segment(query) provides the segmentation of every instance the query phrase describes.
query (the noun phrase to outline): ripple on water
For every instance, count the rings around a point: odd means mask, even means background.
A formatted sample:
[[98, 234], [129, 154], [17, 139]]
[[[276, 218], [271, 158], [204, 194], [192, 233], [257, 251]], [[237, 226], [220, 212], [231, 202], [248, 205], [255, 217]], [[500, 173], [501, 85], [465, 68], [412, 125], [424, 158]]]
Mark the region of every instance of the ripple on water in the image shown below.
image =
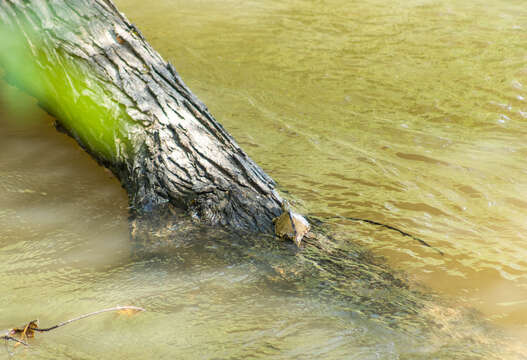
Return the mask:
[[[299, 1], [157, 1], [154, 5], [145, 1], [122, 0], [117, 2], [160, 51], [172, 61], [191, 87], [250, 154], [286, 189], [297, 197], [297, 206], [312, 214], [355, 216], [384, 221], [421, 237], [444, 252], [444, 257], [408, 238], [364, 224], [336, 219], [329, 220], [343, 245], [351, 240], [365, 244], [419, 281], [469, 307], [481, 310], [473, 318], [484, 317], [525, 338], [526, 261], [524, 140], [525, 86], [525, 38], [518, 27], [526, 17], [525, 5], [516, 1], [408, 1], [396, 4], [382, 0], [313, 2]], [[109, 315], [48, 336], [29, 351], [41, 358], [173, 358], [175, 353], [180, 358], [418, 358], [485, 358], [487, 354], [467, 353], [463, 339], [481, 337], [481, 328], [459, 325], [451, 335], [458, 345], [445, 345], [442, 339], [426, 341], [377, 325], [374, 319], [362, 320], [348, 317], [316, 299], [270, 291], [261, 281], [261, 269], [241, 258], [233, 265], [206, 255], [206, 250], [174, 249], [166, 256], [137, 257], [128, 239], [126, 198], [117, 185], [66, 138], [39, 124], [35, 130], [0, 124], [0, 247], [2, 328], [38, 316], [45, 325], [111, 305], [137, 302], [150, 310], [130, 320]], [[438, 318], [457, 319], [456, 309], [429, 308]], [[512, 342], [497, 347], [503, 354]], [[523, 344], [513, 350], [526, 352]]]

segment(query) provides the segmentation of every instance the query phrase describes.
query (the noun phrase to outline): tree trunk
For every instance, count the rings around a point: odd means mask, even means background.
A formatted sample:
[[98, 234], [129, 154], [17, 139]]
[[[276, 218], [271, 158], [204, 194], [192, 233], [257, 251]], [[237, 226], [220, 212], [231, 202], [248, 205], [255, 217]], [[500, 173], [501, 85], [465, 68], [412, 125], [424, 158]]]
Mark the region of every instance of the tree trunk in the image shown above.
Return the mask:
[[56, 116], [59, 127], [72, 136], [98, 161], [113, 171], [127, 191], [132, 205], [137, 211], [146, 211], [163, 204], [187, 209], [191, 215], [209, 224], [219, 224], [253, 231], [272, 232], [272, 219], [280, 213], [281, 198], [276, 191], [274, 181], [253, 162], [187, 87], [171, 64], [166, 62], [146, 41], [138, 29], [119, 12], [111, 0], [0, 0], [0, 15], [2, 51], [0, 62], [9, 81], [33, 94], [47, 111]]

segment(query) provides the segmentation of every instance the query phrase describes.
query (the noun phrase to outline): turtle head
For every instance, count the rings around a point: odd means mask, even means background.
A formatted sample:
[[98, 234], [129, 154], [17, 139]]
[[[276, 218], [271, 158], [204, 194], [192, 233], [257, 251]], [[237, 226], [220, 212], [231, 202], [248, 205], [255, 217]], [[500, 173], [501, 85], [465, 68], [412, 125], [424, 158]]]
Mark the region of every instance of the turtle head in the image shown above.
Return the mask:
[[288, 201], [284, 199], [283, 200], [281, 204], [281, 208], [283, 212], [289, 211], [290, 210], [290, 206]]

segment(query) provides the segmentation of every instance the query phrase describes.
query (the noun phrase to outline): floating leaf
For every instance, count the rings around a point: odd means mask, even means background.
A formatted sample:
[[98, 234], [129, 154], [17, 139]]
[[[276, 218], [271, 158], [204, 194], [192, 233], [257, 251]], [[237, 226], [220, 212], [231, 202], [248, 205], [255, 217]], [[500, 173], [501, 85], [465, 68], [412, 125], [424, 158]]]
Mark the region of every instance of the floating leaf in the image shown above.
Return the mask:
[[145, 310], [141, 308], [139, 308], [138, 308], [129, 307], [118, 310], [117, 309], [117, 313], [121, 315], [132, 316], [139, 312], [141, 312]]
[[25, 337], [29, 338], [33, 338], [35, 334], [35, 330], [38, 329], [38, 320], [33, 320], [23, 326], [19, 328], [14, 328], [10, 330], [9, 334], [12, 335], [18, 335], [22, 341]]

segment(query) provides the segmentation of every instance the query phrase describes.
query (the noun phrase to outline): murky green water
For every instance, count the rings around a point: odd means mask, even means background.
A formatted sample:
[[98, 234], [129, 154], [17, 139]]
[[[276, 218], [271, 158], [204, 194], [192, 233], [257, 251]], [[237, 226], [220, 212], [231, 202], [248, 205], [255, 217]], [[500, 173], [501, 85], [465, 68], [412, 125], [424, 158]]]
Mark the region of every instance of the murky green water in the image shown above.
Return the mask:
[[[340, 239], [362, 243], [384, 257], [393, 268], [406, 271], [411, 280], [422, 283], [456, 304], [450, 311], [441, 311], [442, 317], [455, 317], [455, 309], [472, 308], [495, 329], [502, 329], [513, 338], [499, 342], [503, 359], [522, 358], [527, 351], [521, 344], [527, 339], [527, 199], [526, 140], [527, 102], [527, 9], [522, 1], [316, 1], [155, 1], [119, 0], [118, 4], [154, 46], [177, 67], [184, 80], [257, 162], [287, 190], [305, 213], [327, 218]], [[118, 304], [135, 304], [150, 310], [133, 318], [104, 316], [39, 337], [31, 350], [16, 351], [20, 356], [46, 358], [211, 358], [356, 359], [489, 358], [465, 347], [461, 335], [479, 339], [481, 330], [475, 325], [449, 329], [462, 349], [444, 346], [444, 339], [425, 343], [372, 321], [357, 320], [315, 297], [279, 291], [262, 280], [262, 269], [246, 258], [223, 260], [210, 241], [138, 256], [129, 238], [126, 197], [114, 179], [67, 139], [49, 127], [50, 120], [30, 121], [44, 116], [25, 102], [13, 103], [3, 99], [3, 118], [9, 103], [17, 124], [0, 122], [0, 268], [3, 274], [0, 289], [0, 329], [39, 317], [43, 326], [83, 313]], [[444, 257], [408, 238], [365, 224], [339, 219], [335, 215], [370, 219], [396, 226], [420, 237], [444, 252]]]

